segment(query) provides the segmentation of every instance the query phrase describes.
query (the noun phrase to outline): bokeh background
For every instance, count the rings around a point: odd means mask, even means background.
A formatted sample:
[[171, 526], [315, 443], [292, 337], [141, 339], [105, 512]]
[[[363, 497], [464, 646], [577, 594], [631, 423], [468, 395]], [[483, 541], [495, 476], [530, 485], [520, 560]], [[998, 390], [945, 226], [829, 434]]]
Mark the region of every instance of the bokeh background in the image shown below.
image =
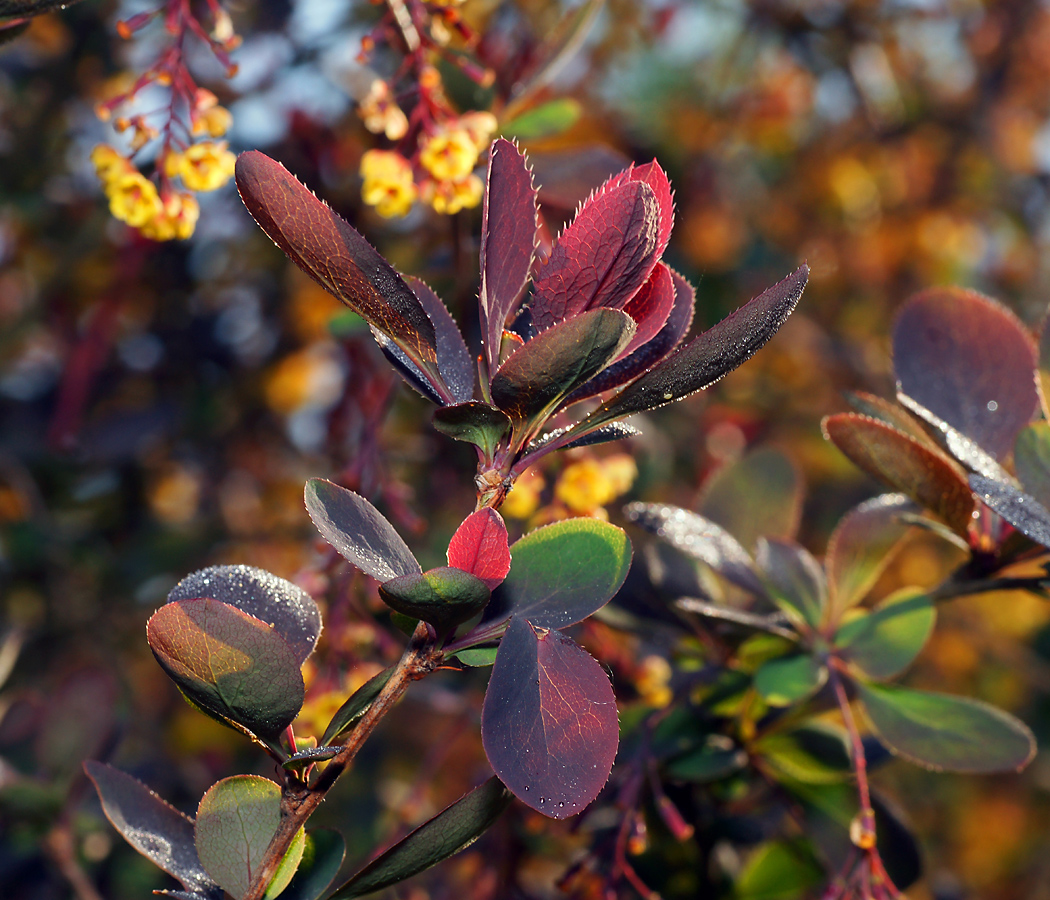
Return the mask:
[[[0, 895], [23, 898], [91, 897], [48, 842], [69, 837], [82, 874], [107, 898], [133, 898], [172, 884], [118, 839], [77, 773], [84, 755], [112, 760], [188, 812], [211, 783], [236, 771], [268, 772], [268, 763], [236, 736], [189, 709], [149, 655], [143, 624], [180, 577], [209, 563], [249, 563], [297, 580], [325, 601], [327, 637], [314, 671], [309, 716], [322, 727], [338, 700], [397, 654], [401, 637], [379, 616], [372, 587], [332, 563], [303, 510], [302, 483], [310, 476], [332, 477], [371, 498], [401, 529], [424, 563], [439, 564], [452, 529], [473, 506], [473, 454], [429, 428], [430, 406], [403, 386], [355, 318], [293, 268], [252, 222], [231, 187], [201, 197], [201, 219], [191, 240], [155, 245], [111, 218], [87, 155], [97, 142], [115, 138], [92, 110], [157, 52], [149, 30], [122, 42], [114, 24], [145, 6], [91, 0], [35, 19], [25, 36], [0, 50], [0, 622], [0, 669], [11, 672], [0, 696]], [[582, 113], [564, 133], [521, 142], [534, 159], [552, 232], [601, 178], [628, 162], [658, 158], [676, 187], [676, 226], [666, 258], [698, 287], [695, 329], [708, 326], [806, 260], [813, 275], [796, 315], [760, 355], [703, 395], [645, 417], [642, 437], [589, 455], [597, 460], [630, 451], [638, 469], [622, 499], [670, 500], [688, 507], [714, 471], [756, 449], [786, 459], [804, 488], [797, 515], [802, 542], [819, 555], [839, 515], [879, 489], [821, 438], [820, 416], [845, 408], [844, 390], [892, 394], [888, 336], [895, 308], [916, 289], [952, 282], [997, 296], [1035, 329], [1047, 310], [1050, 261], [1050, 7], [1036, 0], [666, 0], [608, 0], [581, 46], [536, 98], [573, 98]], [[354, 112], [360, 43], [381, 9], [358, 0], [237, 0], [228, 7], [244, 40], [232, 80], [204, 53], [195, 69], [232, 113], [231, 149], [260, 149], [283, 162], [361, 231], [402, 271], [426, 278], [475, 338], [479, 209], [445, 218], [418, 206], [406, 219], [385, 220], [360, 202], [359, 158], [377, 143]], [[1050, 767], [1042, 754], [1023, 776], [936, 776], [890, 762], [875, 777], [909, 814], [925, 852], [926, 876], [910, 897], [1050, 898]], [[441, 675], [407, 698], [323, 813], [348, 836], [352, 860], [459, 796], [485, 770], [475, 725], [484, 678]], [[1050, 733], [1050, 604], [1016, 592], [953, 601], [908, 683], [981, 697], [1016, 711], [1042, 738]], [[392, 896], [560, 897], [554, 883], [582, 836], [517, 809], [488, 839], [485, 853], [468, 853]], [[460, 8], [494, 61], [529, 52], [573, 7], [549, 0], [467, 0]], [[552, 491], [571, 456], [546, 461], [536, 510], [525, 508], [511, 529], [564, 512]], [[919, 546], [899, 561], [902, 583], [934, 583], [947, 563]], [[486, 95], [448, 69], [449, 94], [459, 103], [484, 107]], [[380, 55], [372, 63], [381, 74], [397, 61]], [[748, 499], [760, 519], [766, 496]]]

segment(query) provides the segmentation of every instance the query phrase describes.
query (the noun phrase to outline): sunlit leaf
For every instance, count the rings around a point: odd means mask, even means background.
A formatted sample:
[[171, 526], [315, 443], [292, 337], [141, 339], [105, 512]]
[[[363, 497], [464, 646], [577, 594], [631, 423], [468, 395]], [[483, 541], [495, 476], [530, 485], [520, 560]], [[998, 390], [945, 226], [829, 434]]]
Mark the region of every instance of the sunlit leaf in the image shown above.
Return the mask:
[[933, 450], [937, 449], [937, 444], [923, 428], [918, 421], [899, 405], [880, 397], [864, 392], [846, 392], [846, 398], [855, 411], [870, 418], [878, 420], [905, 434], [923, 444], [929, 449]]
[[568, 638], [556, 631], [535, 627], [523, 618], [515, 615], [503, 637], [489, 683], [482, 712], [482, 738], [487, 757], [502, 782], [523, 802], [549, 817], [560, 819], [576, 814], [593, 801], [608, 778], [617, 749], [619, 728], [615, 699], [608, 676], [596, 660]]
[[822, 424], [825, 435], [850, 459], [863, 470], [881, 482], [908, 495], [923, 507], [941, 516], [956, 533], [965, 536], [972, 519], [974, 501], [961, 469], [940, 451], [932, 451], [922, 444], [891, 427], [868, 417], [842, 412], [825, 418]]
[[751, 855], [735, 882], [734, 896], [740, 900], [793, 900], [802, 896], [825, 878], [824, 870], [807, 846], [800, 841], [792, 842], [771, 842], [760, 845]]
[[595, 445], [636, 436], [642, 433], [639, 429], [622, 422], [615, 422], [603, 427], [580, 438], [562, 444], [562, 440], [569, 431], [569, 427], [558, 428], [544, 434], [530, 443], [527, 448], [527, 453], [532, 454], [557, 442], [557, 448], [564, 449], [569, 449]]
[[1024, 724], [1004, 711], [979, 701], [944, 694], [913, 690], [897, 686], [868, 684], [857, 682], [857, 691], [868, 717], [880, 740], [895, 754], [930, 769], [978, 773], [1016, 771], [1023, 769], [1034, 756], [1036, 748], [1033, 736]]
[[1050, 422], [1041, 421], [1032, 423], [1020, 432], [1014, 451], [1014, 465], [1019, 479], [1025, 491], [1045, 506], [1050, 505]]
[[321, 613], [312, 596], [296, 585], [265, 570], [245, 565], [208, 567], [186, 576], [168, 594], [168, 602], [206, 597], [221, 601], [272, 625], [288, 644], [301, 664], [313, 651], [322, 629]]
[[308, 481], [305, 490], [306, 506], [312, 520], [324, 538], [343, 556], [363, 571], [382, 582], [403, 575], [421, 572], [421, 568], [409, 549], [390, 523], [374, 506], [361, 496], [329, 481], [315, 478]]
[[909, 525], [901, 519], [901, 514], [919, 512], [914, 503], [903, 494], [885, 494], [867, 501], [854, 508], [841, 519], [828, 541], [825, 562], [831, 606], [830, 621], [836, 622], [841, 613], [860, 602], [895, 556], [909, 530]]
[[756, 562], [764, 574], [769, 594], [777, 605], [795, 624], [818, 628], [825, 616], [828, 600], [827, 585], [823, 570], [817, 561], [803, 548], [795, 544], [762, 538], [758, 543]]
[[1037, 352], [1033, 339], [1015, 315], [995, 301], [975, 292], [952, 287], [938, 287], [916, 295], [900, 309], [893, 331], [894, 368], [902, 391], [1000, 460], [1011, 453], [1018, 431], [1032, 419], [1039, 405], [1033, 373], [1037, 363]]
[[498, 651], [498, 647], [484, 647], [480, 648], [470, 648], [459, 651], [452, 656], [467, 666], [481, 668], [493, 665]]
[[[197, 853], [204, 868], [217, 884], [235, 897], [242, 897], [251, 885], [280, 821], [281, 788], [271, 780], [252, 775], [238, 775], [219, 781], [206, 792], [198, 808], [194, 832]], [[281, 893], [292, 879], [304, 852], [306, 834], [300, 828], [266, 891], [265, 900], [271, 900]]]
[[447, 555], [448, 565], [470, 573], [479, 579], [491, 590], [503, 581], [509, 571], [511, 560], [506, 526], [502, 517], [497, 511], [488, 506], [469, 515], [461, 524], [450, 540]]
[[485, 615], [487, 621], [499, 621], [511, 615], [529, 619], [535, 626], [543, 628], [561, 628], [583, 620], [605, 604], [621, 587], [629, 569], [632, 552], [630, 542], [622, 529], [608, 523], [588, 518], [574, 518], [542, 527], [527, 534], [511, 547], [512, 564], [508, 576], [495, 593]]
[[467, 848], [490, 827], [511, 802], [511, 795], [496, 777], [490, 779], [417, 828], [354, 875], [327, 899], [344, 900], [365, 895], [402, 881], [429, 868]]
[[834, 637], [834, 645], [843, 651], [843, 655], [867, 677], [876, 680], [890, 679], [902, 671], [917, 657], [934, 629], [936, 609], [929, 597], [916, 588], [906, 588], [890, 596], [869, 613], [864, 613], [840, 626]]
[[841, 782], [852, 775], [852, 765], [847, 746], [845, 732], [840, 728], [821, 721], [813, 721], [789, 731], [778, 731], [761, 737], [751, 745], [751, 752], [761, 757], [764, 767], [787, 778], [810, 784], [831, 784]]
[[582, 112], [582, 108], [579, 102], [573, 98], [563, 97], [549, 101], [516, 116], [510, 121], [502, 125], [503, 133], [526, 141], [548, 136], [559, 134], [571, 127], [579, 118]]
[[1010, 485], [997, 482], [979, 475], [970, 475], [970, 485], [981, 501], [1019, 531], [1035, 542], [1045, 547], [1050, 547], [1050, 511], [1035, 499]]
[[147, 625], [147, 637], [150, 647], [161, 666], [190, 700], [204, 709], [237, 723], [257, 735], [274, 736], [294, 720], [304, 701], [304, 687], [299, 661], [287, 643], [272, 626], [236, 608], [215, 600], [205, 598], [168, 603], [152, 616]]
[[827, 680], [828, 674], [826, 666], [809, 654], [803, 654], [767, 661], [756, 671], [754, 678], [754, 684], [757, 691], [767, 704], [776, 707], [784, 707], [793, 705], [807, 699], [819, 690]]
[[135, 778], [113, 767], [100, 762], [89, 761], [84, 763], [84, 770], [96, 787], [105, 815], [117, 830], [136, 850], [179, 881], [190, 892], [219, 900], [222, 891], [201, 865], [194, 843], [194, 820], [178, 811]]
[[281, 894], [282, 900], [318, 900], [326, 891], [341, 867], [345, 854], [346, 845], [342, 835], [331, 829], [317, 829], [306, 833], [302, 857], [294, 877]]
[[328, 746], [343, 736], [368, 709], [385, 686], [392, 673], [392, 668], [387, 668], [370, 679], [353, 693], [339, 709], [326, 728], [324, 734], [319, 742], [320, 746]]
[[439, 567], [422, 573], [413, 573], [395, 578], [381, 584], [379, 588], [380, 596], [389, 607], [402, 614], [431, 624], [442, 634], [478, 614], [490, 599], [491, 592], [482, 580], [459, 568]]

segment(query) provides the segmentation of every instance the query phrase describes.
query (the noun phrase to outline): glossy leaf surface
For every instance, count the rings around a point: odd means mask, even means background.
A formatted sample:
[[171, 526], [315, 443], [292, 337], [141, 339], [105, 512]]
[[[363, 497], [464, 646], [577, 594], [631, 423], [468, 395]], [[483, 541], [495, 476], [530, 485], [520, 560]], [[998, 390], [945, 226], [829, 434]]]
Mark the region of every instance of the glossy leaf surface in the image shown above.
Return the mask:
[[408, 275], [405, 280], [422, 306], [433, 326], [435, 333], [437, 364], [441, 379], [449, 394], [448, 403], [462, 403], [470, 400], [473, 395], [475, 366], [473, 358], [466, 345], [458, 325], [436, 293], [422, 280]]
[[1035, 499], [1011, 486], [977, 475], [970, 475], [970, 484], [973, 490], [984, 503], [1016, 529], [1038, 544], [1050, 548], [1050, 511]]
[[893, 331], [894, 366], [901, 390], [1000, 460], [1011, 453], [1018, 431], [1032, 419], [1039, 405], [1033, 373], [1037, 362], [1036, 346], [1028, 332], [1012, 313], [990, 298], [959, 288], [944, 287], [928, 290], [910, 299], [899, 312]]
[[629, 569], [632, 552], [630, 542], [621, 528], [595, 519], [576, 518], [541, 527], [527, 534], [511, 547], [512, 562], [509, 574], [494, 595], [484, 618], [489, 621], [499, 621], [511, 615], [529, 619], [536, 627], [561, 628], [581, 621], [603, 606], [621, 587]]
[[379, 590], [380, 596], [389, 607], [404, 615], [427, 622], [443, 632], [470, 619], [482, 610], [491, 596], [489, 588], [478, 578], [458, 568], [440, 567], [425, 572], [404, 575], [381, 584]]
[[826, 682], [828, 675], [826, 667], [812, 656], [807, 654], [772, 659], [762, 665], [754, 675], [754, 685], [759, 694], [772, 707], [786, 707], [802, 701], [813, 695]]
[[305, 487], [305, 503], [311, 518], [322, 535], [341, 555], [366, 573], [382, 582], [403, 575], [421, 572], [421, 568], [412, 553], [387, 519], [367, 500], [355, 493], [324, 479], [310, 479]]
[[474, 401], [442, 408], [436, 411], [433, 418], [434, 427], [442, 433], [454, 439], [474, 444], [481, 448], [487, 458], [491, 459], [500, 440], [510, 431], [512, 423], [506, 413], [489, 405]]
[[513, 419], [528, 421], [538, 419], [550, 413], [563, 398], [598, 372], [619, 355], [635, 333], [635, 324], [624, 312], [611, 309], [596, 309], [552, 326], [514, 352], [503, 364], [492, 379], [491, 387], [493, 402]]
[[489, 683], [482, 712], [482, 738], [487, 758], [502, 782], [525, 804], [557, 820], [578, 813], [596, 797], [608, 778], [617, 749], [619, 726], [614, 694], [608, 676], [598, 662], [575, 643], [557, 631], [535, 627], [523, 618], [515, 615], [503, 637]]
[[919, 512], [914, 503], [903, 494], [885, 494], [864, 502], [846, 514], [836, 527], [828, 541], [825, 563], [831, 606], [831, 620], [836, 622], [840, 614], [860, 602], [892, 560], [909, 530], [909, 525], [901, 520], [901, 514]]
[[974, 507], [973, 497], [960, 469], [940, 451], [932, 451], [915, 440], [876, 420], [850, 413], [842, 413], [827, 417], [823, 423], [824, 433], [844, 454], [863, 470], [881, 482], [908, 495], [922, 506], [941, 516], [956, 533], [966, 535]]
[[1032, 423], [1019, 433], [1014, 452], [1014, 464], [1019, 479], [1025, 491], [1045, 506], [1050, 505], [1050, 422], [1041, 421]]
[[319, 742], [320, 746], [329, 746], [349, 730], [353, 725], [367, 710], [378, 696], [392, 674], [392, 668], [388, 668], [374, 676], [354, 692], [340, 708], [332, 718]]
[[221, 898], [221, 890], [201, 865], [194, 843], [194, 820], [181, 813], [132, 776], [102, 762], [88, 761], [84, 763], [84, 770], [96, 787], [105, 815], [121, 835], [140, 853], [183, 884], [187, 891], [213, 898]]
[[843, 655], [867, 677], [877, 681], [894, 677], [911, 664], [926, 643], [933, 630], [937, 611], [929, 597], [917, 589], [904, 589], [887, 598], [872, 611], [850, 620], [840, 627], [834, 637], [834, 645], [844, 651]]
[[482, 333], [490, 371], [497, 368], [502, 333], [527, 284], [535, 252], [538, 215], [535, 189], [526, 159], [514, 144], [504, 139], [498, 139], [491, 146], [486, 181], [480, 254], [481, 284], [479, 301]]
[[759, 540], [756, 558], [757, 565], [763, 571], [770, 595], [776, 604], [793, 622], [814, 628], [819, 626], [825, 616], [828, 600], [826, 580], [823, 570], [817, 561], [803, 548], [794, 544], [764, 538]]
[[249, 151], [238, 156], [235, 175], [237, 186], [245, 206], [266, 234], [307, 274], [372, 325], [388, 335], [425, 371], [437, 374], [437, 342], [433, 325], [419, 301], [402, 278], [363, 237], [300, 182], [282, 165], [257, 151]]
[[[280, 820], [280, 787], [270, 780], [252, 775], [239, 775], [224, 779], [214, 785], [206, 792], [199, 805], [195, 825], [195, 843], [201, 863], [215, 881], [235, 898], [243, 896], [251, 885], [271, 839], [276, 831]], [[282, 892], [291, 880], [302, 857], [305, 844], [305, 833], [300, 829], [266, 891], [265, 898], [270, 900]]]
[[345, 856], [346, 845], [342, 835], [330, 828], [312, 830], [306, 833], [303, 853], [297, 870], [292, 880], [280, 895], [283, 900], [319, 900], [337, 875]]
[[479, 578], [491, 590], [503, 581], [510, 569], [511, 559], [506, 525], [501, 515], [494, 509], [487, 507], [470, 514], [461, 524], [450, 540], [447, 555], [448, 565], [463, 570]]
[[625, 516], [640, 527], [658, 536], [681, 552], [704, 563], [731, 582], [756, 595], [765, 595], [765, 586], [755, 572], [753, 559], [734, 537], [715, 523], [695, 513], [668, 504], [649, 504], [637, 502], [624, 507]]
[[311, 595], [298, 586], [263, 569], [242, 565], [208, 567], [186, 576], [168, 593], [168, 602], [206, 597], [221, 601], [272, 625], [288, 644], [301, 664], [313, 651], [322, 630], [320, 610]]
[[577, 426], [577, 431], [590, 430], [609, 421], [661, 406], [687, 396], [709, 386], [749, 359], [779, 330], [796, 306], [808, 278], [808, 267], [804, 266], [793, 274], [750, 301], [674, 354], [656, 365], [614, 397], [607, 401]]
[[168, 603], [152, 616], [147, 625], [147, 637], [150, 647], [161, 666], [191, 701], [210, 712], [239, 724], [258, 735], [272, 737], [285, 728], [297, 715], [303, 703], [304, 687], [299, 661], [285, 640], [268, 624], [224, 603], [205, 598]]
[[977, 773], [1016, 771], [1024, 768], [1034, 755], [1036, 748], [1033, 736], [1025, 725], [1009, 714], [985, 703], [951, 695], [918, 691], [897, 686], [857, 683], [858, 693], [868, 717], [880, 740], [895, 754], [930, 769]]
[[328, 900], [349, 900], [400, 882], [452, 856], [469, 846], [490, 827], [511, 802], [511, 795], [496, 777], [490, 779], [420, 826], [349, 879]]

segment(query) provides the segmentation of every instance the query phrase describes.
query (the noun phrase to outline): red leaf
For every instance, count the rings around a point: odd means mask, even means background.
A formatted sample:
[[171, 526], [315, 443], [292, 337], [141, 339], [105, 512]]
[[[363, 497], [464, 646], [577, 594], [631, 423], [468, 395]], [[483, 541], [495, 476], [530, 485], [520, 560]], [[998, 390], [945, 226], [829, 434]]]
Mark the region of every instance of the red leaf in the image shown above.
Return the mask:
[[623, 311], [634, 320], [638, 328], [633, 339], [624, 352], [625, 357], [655, 337], [665, 324], [675, 304], [675, 287], [670, 268], [661, 262], [657, 264], [646, 283], [624, 307]]
[[661, 256], [666, 248], [673, 227], [674, 211], [673, 192], [666, 174], [654, 158], [650, 163], [636, 167], [634, 165], [612, 177], [600, 190], [606, 191], [629, 181], [645, 183], [653, 190], [658, 203], [660, 225], [658, 233], [657, 258]]
[[480, 253], [481, 280], [480, 297], [481, 329], [490, 370], [497, 369], [501, 335], [508, 319], [527, 285], [535, 251], [538, 222], [536, 192], [526, 159], [513, 143], [500, 138], [492, 144], [487, 175]]
[[526, 620], [515, 616], [504, 635], [495, 662], [482, 713], [482, 735], [485, 752], [498, 777], [521, 801], [542, 813], [558, 820], [576, 814], [593, 801], [607, 780], [617, 751], [619, 727], [615, 699], [608, 676], [598, 662], [570, 639], [555, 630], [536, 629]]
[[463, 570], [477, 577], [491, 590], [503, 581], [509, 571], [511, 560], [507, 531], [504, 521], [497, 511], [487, 507], [473, 513], [465, 519], [451, 539], [447, 555], [449, 566]]
[[534, 324], [541, 331], [587, 310], [604, 307], [621, 309], [647, 280], [658, 258], [659, 206], [655, 193], [647, 184], [632, 181], [596, 195], [582, 206], [578, 214], [556, 243], [549, 259], [535, 280], [531, 308]]

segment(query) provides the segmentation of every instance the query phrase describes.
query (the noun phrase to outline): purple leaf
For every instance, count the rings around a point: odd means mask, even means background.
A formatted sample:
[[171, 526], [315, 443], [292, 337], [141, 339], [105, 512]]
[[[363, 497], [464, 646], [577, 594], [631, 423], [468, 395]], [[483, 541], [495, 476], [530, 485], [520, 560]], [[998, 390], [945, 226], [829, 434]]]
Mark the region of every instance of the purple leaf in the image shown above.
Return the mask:
[[513, 143], [501, 138], [491, 145], [483, 213], [480, 255], [481, 278], [480, 299], [481, 329], [490, 371], [497, 369], [502, 334], [508, 318], [514, 311], [528, 282], [535, 252], [538, 215], [535, 189], [526, 159]]
[[[459, 327], [437, 294], [420, 279], [409, 276], [405, 280], [423, 307], [434, 328], [436, 339], [437, 364], [443, 384], [447, 389], [446, 403], [454, 404], [469, 401], [473, 396], [475, 373], [474, 361], [466, 345]], [[442, 385], [435, 385], [440, 394]]]
[[530, 308], [535, 326], [541, 331], [590, 309], [606, 307], [622, 308], [648, 278], [657, 260], [659, 205], [653, 190], [641, 182], [629, 182], [604, 192], [600, 192], [582, 206], [575, 219], [560, 236], [549, 258], [536, 277]]
[[486, 754], [500, 780], [524, 803], [549, 817], [561, 819], [579, 812], [593, 800], [607, 781], [618, 746], [618, 717], [612, 688], [604, 669], [585, 651], [558, 631], [536, 628], [524, 619], [514, 617], [504, 635], [494, 665], [482, 712], [482, 738]]
[[1012, 451], [1018, 431], [1031, 420], [1039, 406], [1036, 384], [1037, 352], [1033, 338], [1011, 312], [993, 300], [977, 293], [957, 288], [935, 288], [912, 297], [899, 312], [893, 331], [894, 365], [901, 391], [1000, 460]]
[[1036, 543], [1050, 548], [1050, 512], [1038, 500], [1011, 486], [979, 475], [971, 475], [969, 481], [973, 490], [985, 504], [1015, 528]]

